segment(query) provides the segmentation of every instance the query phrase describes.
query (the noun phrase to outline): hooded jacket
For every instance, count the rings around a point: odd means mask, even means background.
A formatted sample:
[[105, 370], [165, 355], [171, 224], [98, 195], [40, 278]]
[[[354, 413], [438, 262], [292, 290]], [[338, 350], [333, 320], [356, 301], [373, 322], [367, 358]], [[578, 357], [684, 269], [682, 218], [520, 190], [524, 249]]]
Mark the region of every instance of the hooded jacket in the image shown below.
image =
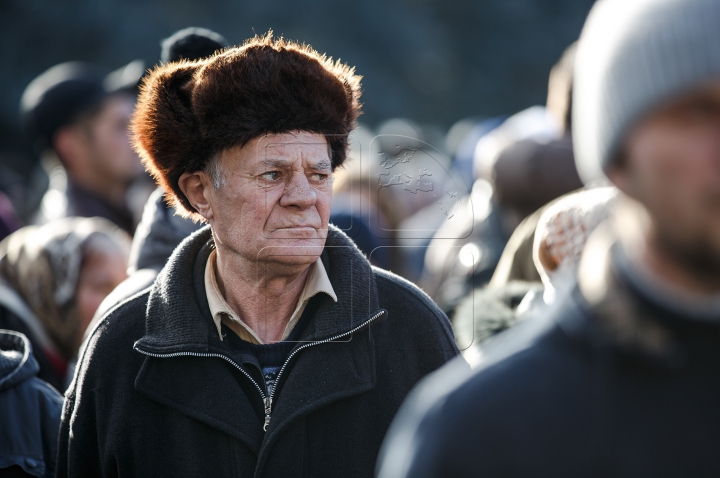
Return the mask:
[[[337, 296], [337, 304], [327, 297], [319, 302], [277, 378], [274, 395], [268, 395], [263, 383], [254, 380], [248, 370], [233, 359], [226, 341], [221, 341], [210, 316], [202, 276], [212, 245], [209, 227], [196, 232], [177, 248], [151, 288], [123, 302], [108, 313], [91, 334], [79, 362], [76, 377], [67, 394], [61, 429], [58, 476], [157, 476], [354, 477], [371, 476], [380, 444], [395, 412], [414, 383], [458, 354], [448, 320], [429, 298], [410, 283], [390, 273], [371, 267], [351, 241], [339, 230], [331, 226], [321, 258]], [[265, 407], [267, 430], [255, 410]]]
[[25, 336], [31, 344], [33, 358], [39, 367], [38, 378], [45, 381], [58, 390], [64, 390], [68, 383], [66, 379], [66, 365], [55, 345], [40, 321], [18, 293], [0, 278], [0, 329], [12, 330]]
[[0, 476], [19, 476], [50, 477], [54, 476], [59, 424], [63, 401], [61, 395], [45, 382], [36, 377], [39, 367], [33, 356], [29, 340], [21, 333], [0, 329]]
[[391, 429], [379, 460], [378, 478], [506, 476], [561, 477], [720, 476], [720, 381], [720, 313], [701, 315], [696, 311], [681, 311], [644, 290], [624, 269], [620, 246], [602, 230], [588, 241], [580, 267], [577, 286], [548, 309], [489, 341], [485, 346], [464, 355], [475, 369], [471, 374], [457, 362], [444, 367], [421, 384], [404, 405]]

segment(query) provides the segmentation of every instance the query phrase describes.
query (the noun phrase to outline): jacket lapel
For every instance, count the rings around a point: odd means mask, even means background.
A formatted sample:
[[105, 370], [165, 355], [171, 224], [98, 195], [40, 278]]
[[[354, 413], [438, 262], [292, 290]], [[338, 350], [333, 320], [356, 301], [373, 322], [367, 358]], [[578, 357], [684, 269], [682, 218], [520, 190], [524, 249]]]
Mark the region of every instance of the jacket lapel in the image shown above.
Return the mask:
[[237, 377], [232, 365], [220, 356], [228, 357], [227, 349], [218, 336], [215, 327], [210, 318], [202, 280], [205, 265], [211, 251], [210, 230], [207, 226], [191, 236], [181, 244], [160, 273], [149, 296], [146, 317], [146, 334], [134, 344], [135, 349], [147, 356], [135, 382], [136, 390], [149, 398], [243, 441], [254, 453], [258, 453], [263, 437], [262, 426], [250, 402], [238, 381], [247, 377]]
[[258, 454], [263, 438], [262, 424], [228, 364], [222, 358], [208, 357], [181, 357], [161, 358], [147, 357], [135, 381], [136, 390], [151, 399], [240, 440], [254, 453]]
[[366, 327], [348, 339], [320, 344], [309, 347], [298, 354], [292, 367], [284, 381], [275, 402], [273, 413], [258, 460], [258, 474], [261, 472], [273, 446], [285, 429], [298, 419], [333, 403], [365, 392], [374, 388], [376, 383], [375, 358], [371, 329]]

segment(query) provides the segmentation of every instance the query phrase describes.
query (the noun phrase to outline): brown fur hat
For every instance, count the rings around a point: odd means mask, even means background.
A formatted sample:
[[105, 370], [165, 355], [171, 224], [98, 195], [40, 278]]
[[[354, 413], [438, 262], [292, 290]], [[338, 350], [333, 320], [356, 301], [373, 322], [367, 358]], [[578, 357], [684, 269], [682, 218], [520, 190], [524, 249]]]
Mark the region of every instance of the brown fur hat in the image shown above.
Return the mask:
[[183, 173], [203, 170], [210, 158], [228, 148], [245, 145], [251, 140], [266, 134], [276, 134], [297, 130], [326, 135], [331, 150], [333, 170], [345, 162], [348, 146], [348, 137], [360, 112], [360, 77], [354, 74], [354, 69], [320, 54], [308, 46], [273, 38], [270, 32], [263, 37], [257, 36], [247, 41], [243, 46], [232, 48], [195, 62], [182, 61], [159, 66], [145, 79], [132, 122], [136, 148], [149, 172], [165, 190], [170, 201], [182, 214], [195, 215], [196, 211], [179, 188], [178, 180]]

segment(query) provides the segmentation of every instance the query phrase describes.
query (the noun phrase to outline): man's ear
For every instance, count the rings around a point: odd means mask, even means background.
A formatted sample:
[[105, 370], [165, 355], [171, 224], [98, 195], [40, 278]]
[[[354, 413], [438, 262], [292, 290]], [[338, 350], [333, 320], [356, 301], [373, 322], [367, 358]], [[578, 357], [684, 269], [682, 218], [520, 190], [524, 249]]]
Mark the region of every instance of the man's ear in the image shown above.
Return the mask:
[[178, 180], [179, 187], [190, 203], [203, 218], [209, 222], [213, 215], [212, 207], [209, 199], [211, 194], [211, 189], [214, 187], [210, 177], [203, 171], [190, 172], [183, 173]]

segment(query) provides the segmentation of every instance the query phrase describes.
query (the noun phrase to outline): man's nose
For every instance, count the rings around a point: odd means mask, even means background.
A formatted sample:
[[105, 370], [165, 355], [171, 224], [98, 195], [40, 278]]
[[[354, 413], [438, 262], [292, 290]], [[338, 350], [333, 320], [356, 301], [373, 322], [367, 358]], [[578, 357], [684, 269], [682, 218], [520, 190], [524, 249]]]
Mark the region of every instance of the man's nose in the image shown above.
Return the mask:
[[283, 195], [280, 199], [280, 205], [284, 207], [296, 207], [300, 209], [305, 209], [314, 205], [317, 199], [316, 193], [310, 185], [308, 180], [304, 173], [300, 172], [294, 172], [290, 180], [287, 184]]

